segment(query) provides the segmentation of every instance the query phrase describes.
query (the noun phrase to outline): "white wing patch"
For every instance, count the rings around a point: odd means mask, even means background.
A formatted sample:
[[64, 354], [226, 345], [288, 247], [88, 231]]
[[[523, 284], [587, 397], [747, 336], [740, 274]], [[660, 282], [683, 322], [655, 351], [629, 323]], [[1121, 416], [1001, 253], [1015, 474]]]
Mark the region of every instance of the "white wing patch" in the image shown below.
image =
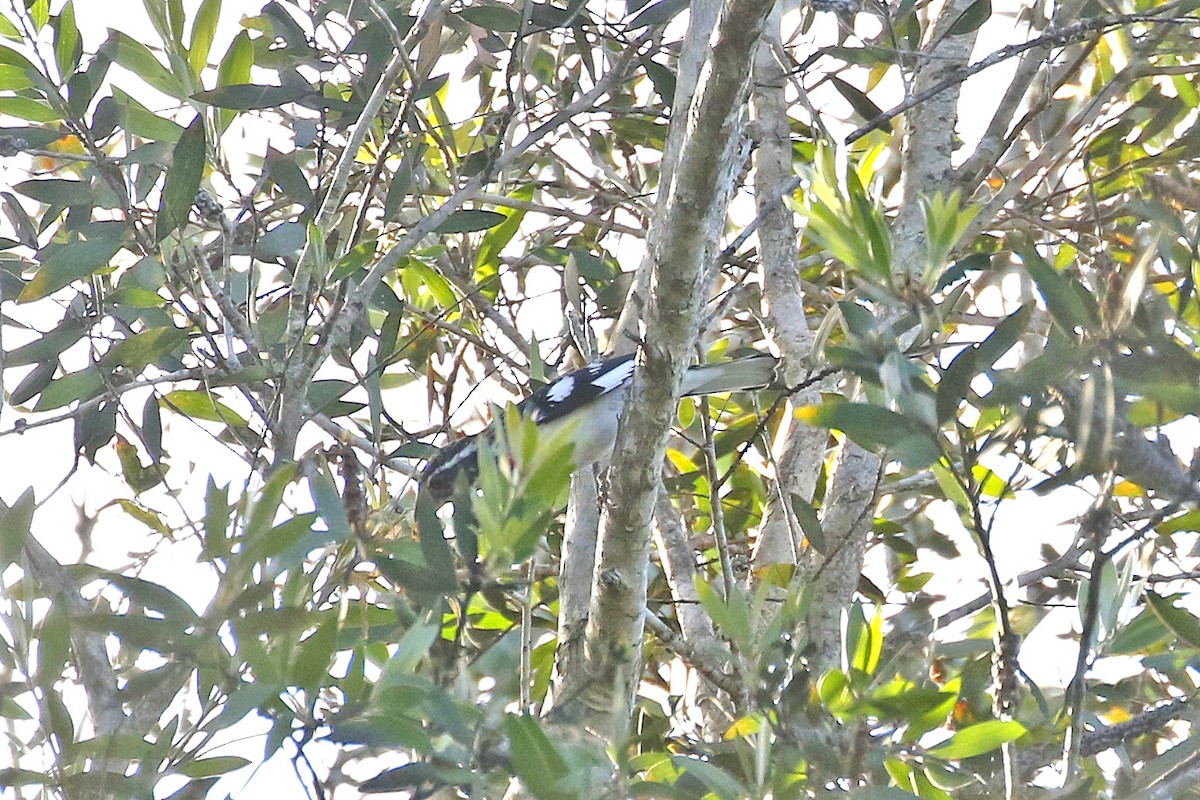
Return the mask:
[[631, 359], [615, 366], [610, 370], [593, 378], [591, 382], [605, 392], [609, 392], [625, 384], [632, 376], [636, 367], [635, 360]]
[[545, 397], [550, 401], [556, 403], [560, 403], [572, 394], [575, 384], [575, 377], [572, 375], [567, 375], [552, 383], [546, 390]]

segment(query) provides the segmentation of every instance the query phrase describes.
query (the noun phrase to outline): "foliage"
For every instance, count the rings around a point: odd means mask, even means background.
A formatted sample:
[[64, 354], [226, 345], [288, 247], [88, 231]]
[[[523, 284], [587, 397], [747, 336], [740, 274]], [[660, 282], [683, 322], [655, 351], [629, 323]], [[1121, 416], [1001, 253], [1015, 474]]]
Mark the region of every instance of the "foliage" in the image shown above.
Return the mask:
[[[588, 718], [553, 692], [559, 660], [567, 451], [509, 413], [497, 422], [515, 458], [485, 457], [478, 494], [460, 495], [454, 520], [416, 500], [410, 477], [443, 431], [479, 428], [484, 399], [501, 399], [595, 354], [626, 306], [660, 174], [674, 102], [684, 4], [271, 2], [249, 12], [229, 1], [144, 3], [136, 33], [83, 26], [84, 3], [32, 0], [0, 15], [0, 154], [13, 181], [0, 195], [4, 444], [20, 463], [44, 440], [70, 456], [49, 484], [11, 466], [0, 489], [0, 712], [14, 763], [0, 777], [20, 797], [219, 797], [253, 770], [289, 759], [312, 796], [353, 796], [354, 790], [501, 796], [515, 779], [530, 797], [806, 797], [830, 788], [859, 797], [996, 797], [1006, 757], [1023, 786], [1074, 742], [1072, 786], [1141, 797], [1186, 771], [1191, 743], [1175, 745], [1173, 698], [1191, 699], [1200, 630], [1188, 583], [1196, 575], [1197, 482], [1179, 461], [1200, 410], [1197, 157], [1196, 22], [1192, 3], [1077, 5], [1069, 24], [1026, 8], [1027, 103], [986, 129], [952, 185], [922, 186], [919, 264], [899, 263], [903, 130], [888, 125], [885, 77], [912, 77], [931, 22], [912, 2], [871, 11], [879, 36], [842, 35], [832, 12], [803, 10], [791, 27], [832, 26], [822, 48], [796, 32], [776, 55], [814, 52], [790, 77], [793, 168], [802, 180], [787, 199], [807, 223], [797, 248], [816, 347], [803, 357], [832, 376], [818, 401], [790, 406], [783, 390], [682, 403], [665, 479], [697, 554], [693, 599], [653, 569], [636, 713], [620, 737], [587, 736]], [[886, 469], [858, 516], [872, 521], [866, 568], [842, 617], [840, 665], [821, 664], [804, 624], [825, 604], [801, 563], [747, 567], [776, 486], [770, 440], [793, 420], [828, 430], [830, 454], [853, 443], [879, 454]], [[768, 339], [754, 248], [723, 253], [702, 341], [714, 360]], [[1030, 535], [1016, 516], [1037, 494], [1057, 497], [1084, 522], [1020, 563], [996, 563]], [[831, 556], [832, 454], [811, 497], [787, 498], [808, 550]], [[1045, 657], [1020, 639], [1045, 642], [1072, 630], [1070, 687], [994, 676]], [[949, 31], [962, 37], [996, 21], [986, 0], [960, 5]], [[63, 535], [61, 482], [87, 491], [75, 539]], [[680, 617], [697, 602], [714, 630], [710, 643], [682, 641]], [[849, 152], [828, 139], [849, 124], [869, 123]], [[728, 717], [712, 717], [693, 689], [698, 680]]]

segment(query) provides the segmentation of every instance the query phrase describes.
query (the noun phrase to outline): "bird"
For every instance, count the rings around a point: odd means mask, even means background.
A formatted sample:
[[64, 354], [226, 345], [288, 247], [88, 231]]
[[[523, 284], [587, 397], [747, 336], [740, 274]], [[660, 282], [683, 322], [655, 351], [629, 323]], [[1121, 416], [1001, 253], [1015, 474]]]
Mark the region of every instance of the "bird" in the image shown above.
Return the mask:
[[[557, 378], [517, 404], [517, 414], [536, 423], [540, 438], [555, 438], [567, 428], [571, 445], [571, 471], [604, 460], [613, 451], [619, 422], [636, 367], [636, 355], [631, 353], [602, 359]], [[688, 366], [683, 379], [680, 397], [763, 389], [776, 382], [777, 358], [765, 352], [729, 360]], [[470, 483], [474, 482], [479, 472], [478, 457], [481, 437], [493, 435], [491, 426], [481, 432], [450, 443], [428, 462], [420, 476], [420, 491], [439, 507], [451, 499], [460, 474]]]

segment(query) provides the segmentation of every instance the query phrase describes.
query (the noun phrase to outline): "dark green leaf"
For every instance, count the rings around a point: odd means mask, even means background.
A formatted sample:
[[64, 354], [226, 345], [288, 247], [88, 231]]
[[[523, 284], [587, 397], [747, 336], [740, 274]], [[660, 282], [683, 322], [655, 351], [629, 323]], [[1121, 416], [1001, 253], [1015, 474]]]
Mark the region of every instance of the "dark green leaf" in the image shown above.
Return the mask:
[[179, 770], [182, 774], [192, 778], [199, 778], [224, 775], [230, 772], [240, 769], [253, 763], [250, 759], [239, 756], [227, 755], [202, 758], [185, 763]]
[[350, 537], [351, 533], [349, 520], [344, 502], [332, 479], [326, 471], [320, 469], [309, 476], [310, 492], [317, 510], [328, 528], [330, 537], [333, 541], [344, 541]]
[[174, 619], [176, 625], [182, 628], [197, 623], [200, 618], [190, 605], [183, 598], [167, 587], [141, 578], [110, 572], [103, 575], [106, 580], [141, 607], [160, 612], [167, 619]]
[[984, 24], [990, 17], [992, 13], [991, 0], [977, 0], [967, 7], [955, 21], [947, 32], [946, 36], [956, 36], [965, 34], [976, 30]]
[[535, 717], [528, 715], [507, 715], [504, 721], [505, 732], [508, 736], [514, 769], [535, 797], [541, 800], [570, 796], [555, 785], [569, 774], [569, 767], [553, 743], [546, 735]]
[[94, 199], [90, 184], [84, 181], [60, 179], [39, 179], [24, 181], [13, 186], [14, 191], [46, 204], [67, 207], [92, 205]]
[[128, 70], [155, 89], [171, 97], [183, 99], [183, 87], [180, 79], [171, 72], [146, 45], [131, 36], [119, 31], [111, 31], [109, 38], [102, 46], [100, 51], [115, 63]]
[[26, 286], [18, 298], [19, 302], [27, 302], [43, 298], [75, 281], [92, 275], [108, 267], [110, 261], [122, 247], [125, 229], [121, 223], [94, 223], [78, 233], [86, 234], [87, 238], [75, 238], [65, 243], [53, 243], [42, 250], [40, 265], [34, 277]]
[[658, 0], [660, 1], [647, 7], [635, 16], [627, 25], [631, 29], [662, 24], [668, 22], [689, 6], [689, 0]]
[[427, 566], [440, 585], [452, 585], [456, 583], [453, 556], [448, 543], [444, 535], [442, 526], [432, 502], [423, 491], [417, 496], [416, 513], [421, 551]]
[[161, 363], [162, 359], [172, 353], [187, 340], [187, 332], [183, 329], [167, 326], [140, 332], [121, 341], [111, 348], [100, 361], [101, 366], [109, 370], [122, 367], [135, 374], [141, 373], [147, 366]]
[[59, 327], [22, 346], [15, 348], [4, 356], [4, 368], [36, 364], [57, 359], [60, 354], [80, 340], [85, 333], [85, 329], [78, 320], [68, 317]]
[[[856, 87], [832, 74], [830, 78], [835, 88], [847, 101], [856, 113], [865, 121], [870, 121], [882, 115], [882, 111], [866, 94]], [[883, 123], [885, 128], [891, 130], [891, 121]]]
[[1035, 282], [1045, 301], [1047, 307], [1057, 323], [1068, 333], [1078, 328], [1086, 329], [1098, 322], [1099, 315], [1095, 300], [1086, 289], [1076, 279], [1056, 270], [1032, 248], [1028, 247], [1021, 252], [1022, 259], [1027, 270]]
[[[277, 186], [293, 201], [306, 207], [312, 204], [314, 198], [313, 192], [303, 171], [297, 164], [294, 155], [286, 155], [269, 147], [266, 162], [268, 173]], [[373, 247], [375, 243], [368, 243]]]
[[805, 536], [817, 552], [828, 555], [825, 549], [826, 543], [826, 538], [816, 510], [813, 505], [798, 494], [791, 494], [791, 506]]
[[463, 8], [458, 15], [472, 24], [491, 31], [504, 33], [515, 32], [520, 28], [522, 17], [520, 12], [509, 6], [493, 5], [471, 5]]
[[204, 170], [207, 154], [207, 147], [204, 116], [198, 113], [181, 135], [173, 151], [172, 165], [167, 177], [156, 222], [156, 238], [160, 241], [173, 232], [186, 225], [192, 207], [196, 200]]
[[795, 412], [797, 418], [813, 425], [841, 430], [866, 449], [886, 448], [905, 465], [914, 469], [924, 468], [941, 457], [941, 451], [931, 429], [915, 420], [875, 405], [860, 403], [831, 402], [823, 404], [800, 407]]
[[506, 215], [491, 211], [474, 209], [466, 209], [454, 212], [435, 229], [435, 233], [446, 234], [466, 233], [486, 230], [503, 223], [508, 219]]
[[723, 800], [734, 800], [751, 796], [751, 792], [731, 775], [716, 765], [691, 756], [677, 755], [671, 757], [671, 762], [674, 767], [684, 772], [685, 776], [695, 777], [709, 791], [715, 793]]
[[1145, 591], [1145, 597], [1147, 603], [1161, 622], [1165, 625], [1181, 640], [1193, 648], [1200, 648], [1200, 620], [1190, 612], [1175, 605], [1168, 599], [1152, 591]]
[[56, 379], [44, 390], [34, 407], [35, 411], [43, 412], [55, 409], [77, 401], [89, 398], [103, 388], [103, 379], [99, 371], [93, 366], [77, 372], [67, 374]]
[[295, 102], [312, 94], [314, 90], [303, 84], [277, 86], [247, 84], [238, 84], [228, 85], [195, 94], [192, 99], [207, 103], [222, 108], [242, 111], [275, 108], [282, 105]]
[[291, 683], [310, 691], [320, 687], [328, 675], [328, 670], [338, 643], [339, 627], [336, 617], [331, 616], [306, 639], [301, 642], [298, 654], [292, 665]]
[[[70, 622], [67, 612], [67, 604], [62, 602], [52, 603], [48, 612], [37, 631], [37, 663], [34, 677], [39, 685], [49, 690], [55, 686], [67, 662], [70, 644]], [[49, 694], [58, 695], [57, 691]]]
[[143, 418], [141, 430], [141, 436], [149, 454], [155, 463], [160, 463], [165, 455], [162, 444], [162, 430], [161, 411], [157, 396], [152, 393], [147, 399], [143, 407]]
[[12, 506], [6, 506], [0, 500], [0, 570], [5, 568], [20, 556], [28, 539], [36, 503], [33, 488], [26, 488]]
[[61, 76], [68, 77], [72, 75], [78, 66], [82, 50], [80, 33], [75, 20], [74, 3], [69, 0], [63, 7], [53, 25], [55, 32], [55, 60]]
[[8, 399], [11, 405], [18, 406], [38, 395], [51, 381], [59, 366], [58, 360], [40, 361], [35, 367], [12, 391]]

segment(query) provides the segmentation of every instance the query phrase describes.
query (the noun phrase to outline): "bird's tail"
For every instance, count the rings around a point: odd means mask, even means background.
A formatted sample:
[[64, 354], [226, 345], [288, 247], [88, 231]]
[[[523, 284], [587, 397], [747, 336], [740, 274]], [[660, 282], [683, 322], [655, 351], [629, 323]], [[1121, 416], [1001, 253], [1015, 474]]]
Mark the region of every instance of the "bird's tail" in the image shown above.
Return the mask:
[[684, 377], [682, 395], [700, 395], [766, 388], [775, 382], [778, 360], [770, 354], [761, 353], [727, 361], [702, 364], [689, 367]]

